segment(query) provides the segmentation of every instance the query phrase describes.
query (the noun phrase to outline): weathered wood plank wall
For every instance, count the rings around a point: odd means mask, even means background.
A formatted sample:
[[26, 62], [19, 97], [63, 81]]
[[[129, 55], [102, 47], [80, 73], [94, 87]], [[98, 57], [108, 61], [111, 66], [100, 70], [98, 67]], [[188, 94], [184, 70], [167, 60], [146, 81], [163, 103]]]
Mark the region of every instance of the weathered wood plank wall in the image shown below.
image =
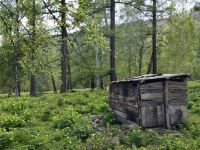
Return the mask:
[[186, 78], [180, 78], [176, 79], [170, 80], [167, 79], [148, 82], [121, 82], [111, 85], [110, 90], [109, 104], [111, 109], [116, 116], [119, 121], [123, 123], [132, 123], [134, 122], [138, 124], [143, 127], [161, 127], [170, 128], [170, 126], [179, 123], [183, 123], [187, 122], [187, 82]]
[[138, 110], [138, 106], [137, 102], [138, 100], [137, 85], [132, 83], [128, 83], [124, 84], [119, 84], [113, 85], [109, 88], [111, 88], [111, 92], [109, 100], [109, 103], [110, 107], [115, 115], [116, 115], [118, 120], [124, 123], [129, 123], [133, 121], [138, 123], [138, 115], [139, 117]]

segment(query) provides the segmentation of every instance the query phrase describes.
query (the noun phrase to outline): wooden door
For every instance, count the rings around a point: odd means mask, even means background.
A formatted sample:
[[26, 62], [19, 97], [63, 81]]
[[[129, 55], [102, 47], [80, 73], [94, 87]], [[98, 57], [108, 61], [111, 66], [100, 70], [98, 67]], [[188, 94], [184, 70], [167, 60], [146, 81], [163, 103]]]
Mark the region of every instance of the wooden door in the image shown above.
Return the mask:
[[164, 102], [163, 97], [164, 95], [163, 90], [163, 86], [162, 82], [154, 82], [156, 83], [151, 83], [141, 84], [140, 87], [140, 109], [141, 109], [140, 113], [141, 118], [141, 122], [140, 122], [142, 127], [155, 127], [164, 126]]

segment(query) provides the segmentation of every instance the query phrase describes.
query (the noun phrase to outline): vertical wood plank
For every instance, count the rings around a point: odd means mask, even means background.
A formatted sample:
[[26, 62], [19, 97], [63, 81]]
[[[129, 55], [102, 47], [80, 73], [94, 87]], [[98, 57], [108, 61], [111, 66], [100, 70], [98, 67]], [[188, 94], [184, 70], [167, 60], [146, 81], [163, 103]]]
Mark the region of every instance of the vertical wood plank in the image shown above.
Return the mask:
[[163, 83], [164, 88], [163, 86], [164, 92], [164, 116], [165, 128], [168, 129], [170, 128], [169, 114], [168, 105], [168, 80], [164, 80]]

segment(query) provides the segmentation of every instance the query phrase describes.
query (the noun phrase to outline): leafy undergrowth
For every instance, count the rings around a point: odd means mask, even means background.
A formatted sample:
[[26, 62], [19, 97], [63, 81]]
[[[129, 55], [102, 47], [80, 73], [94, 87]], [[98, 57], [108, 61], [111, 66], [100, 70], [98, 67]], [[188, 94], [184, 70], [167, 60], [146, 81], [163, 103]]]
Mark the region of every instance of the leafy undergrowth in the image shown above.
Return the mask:
[[189, 87], [189, 124], [176, 126], [172, 130], [158, 129], [141, 129], [128, 126], [123, 126], [119, 124], [108, 110], [108, 93], [105, 91], [93, 91], [87, 90], [69, 92], [65, 94], [47, 94], [33, 98], [26, 96], [19, 98], [6, 98], [0, 100], [0, 128], [0, 149], [29, 150], [108, 150], [124, 150], [141, 149], [154, 150], [158, 149], [165, 150], [199, 150], [200, 148], [200, 82], [190, 82]]

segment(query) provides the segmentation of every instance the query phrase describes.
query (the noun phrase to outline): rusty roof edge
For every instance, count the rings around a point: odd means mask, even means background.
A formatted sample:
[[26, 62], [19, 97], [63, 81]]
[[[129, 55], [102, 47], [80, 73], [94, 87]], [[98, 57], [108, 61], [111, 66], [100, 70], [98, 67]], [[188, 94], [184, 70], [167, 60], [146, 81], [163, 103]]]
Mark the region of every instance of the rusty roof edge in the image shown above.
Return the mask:
[[190, 78], [191, 76], [191, 74], [185, 73], [180, 73], [178, 74], [159, 74], [155, 75], [157, 74], [152, 74], [149, 76], [144, 75], [144, 76], [135, 77], [132, 79], [124, 80], [112, 81], [111, 84], [116, 83], [129, 82], [133, 81], [131, 82], [138, 82], [142, 83], [146, 81], [152, 80], [163, 79], [168, 79], [166, 80], [178, 77]]

